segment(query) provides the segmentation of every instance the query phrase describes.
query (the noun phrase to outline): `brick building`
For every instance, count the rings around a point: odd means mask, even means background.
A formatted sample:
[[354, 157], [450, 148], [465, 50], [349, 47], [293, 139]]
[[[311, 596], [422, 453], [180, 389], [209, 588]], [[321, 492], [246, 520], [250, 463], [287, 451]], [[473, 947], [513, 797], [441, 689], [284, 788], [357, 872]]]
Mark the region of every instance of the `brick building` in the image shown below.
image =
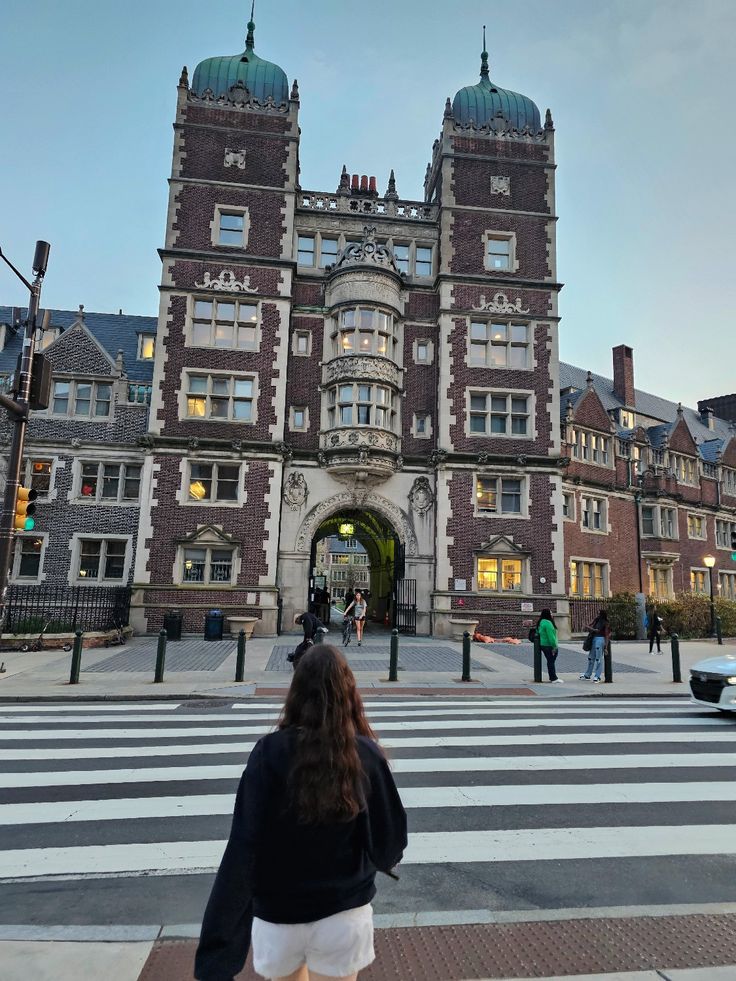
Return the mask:
[[[336, 170], [336, 191], [307, 191], [299, 171], [299, 93], [282, 69], [256, 55], [252, 22], [243, 53], [208, 59], [179, 79], [158, 320], [110, 317], [95, 330], [88, 314], [47, 347], [62, 386], [85, 383], [110, 394], [108, 416], [65, 417], [61, 401], [33, 419], [29, 458], [42, 450], [63, 463], [65, 505], [64, 538], [73, 539], [79, 514], [88, 516], [102, 540], [109, 520], [126, 540], [123, 579], [133, 585], [133, 621], [138, 630], [158, 630], [167, 609], [183, 610], [186, 630], [199, 631], [208, 608], [259, 616], [258, 633], [274, 634], [281, 607], [286, 623], [311, 600], [318, 544], [350, 524], [369, 558], [371, 594], [392, 597], [410, 630], [447, 634], [456, 618], [478, 619], [486, 633], [521, 635], [531, 612], [550, 605], [567, 622], [570, 594], [581, 597], [640, 587], [629, 540], [640, 521], [642, 588], [675, 588], [697, 557], [680, 536], [680, 551], [648, 532], [671, 497], [683, 522], [690, 505], [712, 535], [736, 505], [725, 489], [736, 451], [726, 426], [634, 391], [631, 349], [617, 348], [613, 383], [558, 361], [554, 128], [529, 98], [493, 84], [484, 50], [479, 81], [448, 98], [426, 172], [422, 202], [400, 199], [392, 170], [382, 194], [374, 178]], [[98, 487], [86, 496], [84, 456], [103, 465], [140, 466], [140, 498], [107, 500]], [[80, 578], [73, 545], [65, 568], [40, 562], [41, 574]], [[87, 405], [85, 388], [73, 391], [68, 406]], [[0, 370], [10, 369], [13, 343], [0, 357]]]

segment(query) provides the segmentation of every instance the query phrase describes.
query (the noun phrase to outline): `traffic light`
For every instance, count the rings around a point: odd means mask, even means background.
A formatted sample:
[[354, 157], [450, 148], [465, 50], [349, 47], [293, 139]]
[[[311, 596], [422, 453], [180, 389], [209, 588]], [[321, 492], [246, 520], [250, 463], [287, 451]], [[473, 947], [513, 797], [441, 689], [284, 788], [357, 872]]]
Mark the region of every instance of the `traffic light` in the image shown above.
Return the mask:
[[38, 495], [37, 490], [20, 486], [17, 491], [15, 507], [14, 528], [17, 531], [29, 531], [35, 529], [35, 519], [33, 516], [37, 507], [34, 502]]

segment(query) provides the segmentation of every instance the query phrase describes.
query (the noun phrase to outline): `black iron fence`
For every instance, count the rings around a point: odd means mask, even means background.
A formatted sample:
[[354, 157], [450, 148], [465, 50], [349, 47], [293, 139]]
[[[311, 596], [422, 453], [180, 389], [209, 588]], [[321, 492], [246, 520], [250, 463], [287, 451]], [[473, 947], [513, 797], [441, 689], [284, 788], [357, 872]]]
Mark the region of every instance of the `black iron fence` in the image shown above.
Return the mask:
[[606, 601], [602, 599], [574, 598], [570, 598], [569, 602], [570, 612], [570, 627], [573, 634], [585, 633], [589, 625], [594, 621], [600, 610], [606, 606]]
[[49, 585], [16, 585], [8, 587], [6, 615], [3, 632], [16, 634], [67, 633], [80, 629], [84, 631], [104, 631], [126, 626], [129, 619], [131, 592], [130, 587], [108, 587]]

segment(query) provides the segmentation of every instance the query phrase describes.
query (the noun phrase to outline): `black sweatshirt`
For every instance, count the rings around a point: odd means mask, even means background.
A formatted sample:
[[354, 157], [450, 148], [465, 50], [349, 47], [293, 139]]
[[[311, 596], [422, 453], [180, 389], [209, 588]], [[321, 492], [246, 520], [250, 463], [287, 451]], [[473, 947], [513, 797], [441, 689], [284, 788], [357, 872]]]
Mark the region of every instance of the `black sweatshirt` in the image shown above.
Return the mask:
[[400, 861], [407, 842], [406, 815], [388, 765], [373, 740], [357, 736], [359, 756], [367, 779], [366, 808], [355, 820], [319, 825], [300, 824], [289, 802], [287, 782], [296, 747], [296, 730], [289, 728], [262, 737], [253, 749], [239, 785], [230, 836], [204, 916], [194, 975], [201, 981], [228, 981], [243, 968], [249, 945], [252, 916], [276, 923], [305, 923], [368, 904], [375, 894], [375, 871], [388, 871]]

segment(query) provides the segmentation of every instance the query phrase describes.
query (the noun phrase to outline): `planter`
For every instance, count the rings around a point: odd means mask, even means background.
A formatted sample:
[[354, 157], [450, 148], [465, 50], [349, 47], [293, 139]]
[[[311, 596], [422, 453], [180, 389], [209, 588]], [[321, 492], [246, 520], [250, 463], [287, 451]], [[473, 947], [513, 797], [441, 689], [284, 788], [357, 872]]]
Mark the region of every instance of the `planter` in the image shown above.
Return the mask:
[[450, 618], [451, 636], [454, 641], [461, 642], [466, 631], [470, 634], [471, 640], [479, 624], [479, 619], [461, 618]]
[[245, 616], [241, 617], [226, 617], [231, 635], [237, 636], [242, 628], [243, 631], [244, 629], [246, 640], [251, 639], [255, 626], [259, 621], [258, 617]]

